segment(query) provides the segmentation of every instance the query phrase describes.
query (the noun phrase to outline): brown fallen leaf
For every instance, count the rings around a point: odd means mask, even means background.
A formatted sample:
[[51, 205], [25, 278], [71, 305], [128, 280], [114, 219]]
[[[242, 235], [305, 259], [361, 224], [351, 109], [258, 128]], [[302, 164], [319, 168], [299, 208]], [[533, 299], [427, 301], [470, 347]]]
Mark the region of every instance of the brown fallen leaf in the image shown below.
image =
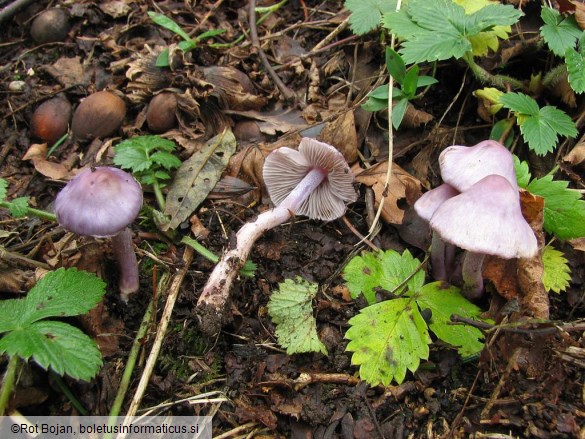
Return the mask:
[[422, 194], [420, 181], [395, 164], [392, 165], [392, 175], [386, 193], [384, 193], [384, 185], [386, 177], [388, 161], [377, 164], [363, 171], [358, 165], [353, 165], [352, 170], [356, 176], [356, 182], [370, 186], [374, 190], [376, 207], [383, 201], [382, 217], [385, 221], [394, 224], [402, 224], [405, 212], [400, 204], [405, 201], [408, 205], [412, 205]]
[[582, 138], [573, 148], [568, 154], [563, 157], [563, 161], [567, 162], [574, 166], [581, 165], [585, 163], [585, 139]]
[[35, 168], [35, 170], [44, 176], [56, 180], [61, 180], [67, 177], [67, 179], [71, 178], [70, 171], [62, 164], [49, 161], [46, 159], [47, 151], [47, 144], [32, 144], [22, 158], [22, 160], [27, 160], [32, 162]]
[[346, 111], [334, 120], [325, 124], [325, 125], [318, 139], [335, 147], [341, 152], [348, 163], [353, 163], [357, 161], [358, 156], [357, 152], [358, 144], [357, 137], [354, 114], [353, 111]]

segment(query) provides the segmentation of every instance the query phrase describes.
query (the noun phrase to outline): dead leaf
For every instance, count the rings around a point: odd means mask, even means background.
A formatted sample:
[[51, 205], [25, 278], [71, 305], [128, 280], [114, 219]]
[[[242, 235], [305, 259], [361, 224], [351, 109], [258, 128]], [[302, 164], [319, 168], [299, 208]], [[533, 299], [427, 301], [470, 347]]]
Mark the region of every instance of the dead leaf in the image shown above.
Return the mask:
[[571, 151], [563, 157], [563, 161], [567, 162], [574, 166], [583, 164], [585, 161], [585, 142], [582, 138], [579, 143], [575, 145]]
[[334, 120], [331, 122], [326, 123], [319, 138], [322, 141], [336, 147], [341, 152], [348, 163], [354, 163], [358, 157], [357, 150], [358, 146], [357, 137], [354, 114], [353, 111], [346, 111]]
[[580, 251], [585, 252], [585, 238], [577, 238], [579, 239], [574, 239], [569, 241], [569, 242], [574, 249]]
[[35, 168], [35, 170], [44, 176], [54, 180], [62, 180], [69, 176], [70, 172], [63, 164], [59, 163], [51, 162], [46, 159], [47, 149], [47, 144], [32, 144], [29, 148], [21, 160], [28, 160], [32, 162]]
[[123, 1], [119, 1], [115, 0], [116, 1], [112, 1], [99, 4], [100, 10], [106, 14], [114, 18], [126, 17], [131, 10], [130, 6]]
[[374, 190], [376, 206], [383, 200], [384, 206], [382, 210], [382, 217], [386, 222], [394, 224], [401, 224], [403, 220], [405, 210], [399, 205], [404, 202], [411, 206], [422, 194], [420, 181], [395, 164], [392, 164], [392, 175], [387, 188], [386, 193], [384, 193], [384, 185], [386, 177], [388, 161], [377, 164], [368, 169], [363, 170], [357, 165], [351, 168], [356, 176], [356, 182], [370, 186]]
[[206, 197], [215, 186], [220, 178], [236, 148], [236, 140], [231, 130], [227, 130], [208, 141], [204, 148], [196, 152], [182, 164], [176, 174], [173, 182], [169, 189], [165, 211], [165, 215], [170, 216], [170, 221], [167, 225], [163, 226], [163, 230], [175, 229], [181, 222], [185, 221]]

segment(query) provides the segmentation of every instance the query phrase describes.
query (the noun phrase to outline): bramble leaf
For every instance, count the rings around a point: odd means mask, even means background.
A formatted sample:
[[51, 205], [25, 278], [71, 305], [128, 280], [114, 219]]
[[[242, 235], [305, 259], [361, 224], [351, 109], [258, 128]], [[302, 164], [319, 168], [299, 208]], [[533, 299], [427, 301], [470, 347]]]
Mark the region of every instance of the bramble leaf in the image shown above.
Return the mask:
[[351, 13], [349, 21], [352, 32], [356, 35], [363, 35], [375, 29], [380, 25], [382, 14], [389, 11], [396, 9], [396, 0], [345, 0], [345, 6]]
[[312, 301], [317, 293], [317, 285], [298, 277], [294, 280], [288, 279], [279, 284], [279, 289], [271, 295], [268, 305], [268, 312], [277, 327], [275, 333], [280, 345], [286, 349], [288, 354], [311, 352], [320, 352], [327, 355], [327, 350], [324, 344], [318, 338], [316, 327], [316, 321], [313, 315]]
[[351, 295], [354, 299], [363, 293], [369, 305], [376, 302], [376, 289], [380, 288], [391, 292], [412, 276], [403, 287], [415, 291], [423, 285], [425, 276], [422, 270], [417, 271], [420, 267], [420, 261], [412, 256], [407, 249], [402, 255], [392, 249], [382, 252], [365, 252], [360, 256], [354, 257], [346, 266], [343, 272], [343, 276], [347, 283]]
[[514, 166], [517, 182], [520, 187], [525, 189], [528, 185], [531, 178], [531, 174], [529, 170], [529, 166], [527, 162], [521, 160], [515, 155], [513, 156], [514, 162]]
[[400, 298], [375, 304], [362, 309], [360, 313], [349, 320], [350, 327], [345, 336], [350, 341], [346, 349], [352, 352], [352, 364], [360, 366], [359, 372], [360, 378], [372, 385], [382, 384], [389, 385], [392, 380], [402, 384], [408, 370], [415, 372], [419, 366], [421, 359], [428, 359], [429, 349], [428, 345], [431, 341], [426, 324], [412, 298]]
[[544, 247], [542, 257], [544, 268], [543, 278], [542, 279], [545, 289], [550, 292], [551, 291], [558, 293], [565, 290], [569, 285], [571, 278], [569, 265], [567, 260], [562, 252], [548, 245]]
[[582, 51], [578, 52], [573, 49], [568, 49], [565, 55], [565, 62], [567, 67], [569, 84], [574, 91], [579, 94], [585, 92], [585, 55]]
[[9, 210], [11, 214], [14, 218], [18, 218], [23, 217], [27, 215], [29, 210], [29, 199], [28, 195], [23, 197], [19, 197], [14, 199], [10, 202]]
[[460, 355], [464, 357], [476, 354], [482, 350], [484, 343], [480, 341], [483, 337], [482, 331], [469, 325], [451, 325], [451, 316], [455, 314], [468, 318], [480, 318], [481, 309], [462, 296], [459, 289], [452, 286], [444, 287], [442, 282], [434, 282], [424, 286], [415, 293], [407, 293], [416, 299], [415, 300], [421, 310], [430, 309], [432, 315], [428, 326], [439, 339], [457, 348]]

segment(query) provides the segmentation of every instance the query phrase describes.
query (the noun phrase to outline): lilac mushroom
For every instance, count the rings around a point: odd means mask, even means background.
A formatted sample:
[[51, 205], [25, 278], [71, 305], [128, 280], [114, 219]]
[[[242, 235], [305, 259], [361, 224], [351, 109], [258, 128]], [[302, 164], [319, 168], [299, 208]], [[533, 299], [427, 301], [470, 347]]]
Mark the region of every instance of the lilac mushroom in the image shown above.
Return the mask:
[[[448, 281], [453, 270], [455, 250], [454, 246], [443, 241], [438, 233], [433, 229], [430, 255], [433, 277], [435, 280]], [[433, 215], [440, 205], [449, 199], [458, 195], [459, 191], [447, 184], [443, 184], [431, 190], [422, 195], [414, 204], [414, 208], [419, 217], [429, 223]]]
[[356, 201], [357, 194], [353, 185], [354, 177], [342, 154], [331, 145], [308, 138], [302, 138], [298, 150], [285, 147], [275, 150], [266, 158], [263, 169], [263, 175], [268, 192], [276, 207], [259, 215], [255, 221], [245, 224], [237, 233], [235, 247], [226, 252], [211, 274], [198, 301], [197, 309], [204, 333], [214, 334], [221, 328], [224, 310], [232, 285], [239, 270], [245, 263], [257, 239], [267, 231], [283, 223], [296, 215], [303, 215], [313, 219], [329, 221], [339, 218], [345, 213], [346, 203]]
[[97, 167], [83, 171], [72, 179], [61, 191], [56, 198], [54, 207], [58, 222], [65, 229], [80, 235], [89, 236], [100, 238], [111, 237], [112, 249], [119, 268], [120, 274], [119, 286], [121, 297], [124, 301], [128, 300], [129, 295], [137, 291], [139, 287], [139, 281], [137, 260], [132, 241], [132, 233], [127, 226], [135, 220], [142, 206], [143, 196], [140, 184], [129, 174], [119, 169], [111, 167]]
[[474, 184], [488, 175], [499, 175], [507, 179], [518, 195], [518, 186], [515, 174], [513, 156], [509, 150], [497, 141], [487, 140], [470, 147], [458, 145], [451, 146], [442, 151], [439, 157], [440, 170], [443, 181], [461, 192], [465, 192]]
[[431, 228], [439, 234], [443, 240], [467, 251], [462, 265], [463, 293], [470, 298], [478, 298], [483, 290], [482, 268], [485, 255], [493, 255], [504, 259], [519, 258], [529, 258], [536, 255], [538, 248], [536, 236], [522, 215], [517, 189], [506, 178], [499, 175], [488, 175], [470, 187], [466, 191], [443, 202], [434, 213], [430, 221]]

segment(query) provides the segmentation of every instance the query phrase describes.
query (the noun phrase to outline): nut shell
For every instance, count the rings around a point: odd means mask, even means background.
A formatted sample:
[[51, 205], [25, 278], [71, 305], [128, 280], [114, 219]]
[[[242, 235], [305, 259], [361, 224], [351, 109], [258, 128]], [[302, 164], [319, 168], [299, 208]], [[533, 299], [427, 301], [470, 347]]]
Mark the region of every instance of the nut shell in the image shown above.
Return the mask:
[[174, 93], [164, 92], [157, 95], [150, 101], [146, 115], [146, 120], [149, 128], [152, 132], [159, 133], [165, 132], [175, 127], [177, 120], [176, 115], [177, 103], [177, 99]]
[[72, 125], [72, 130], [74, 138], [80, 140], [88, 140], [97, 137], [107, 137], [115, 133], [120, 127], [126, 115], [126, 106], [123, 100], [114, 94], [106, 91], [100, 91], [89, 96], [82, 101], [77, 108], [73, 116]]
[[30, 30], [31, 36], [35, 42], [42, 44], [66, 40], [65, 39], [69, 30], [69, 14], [65, 9], [59, 8], [51, 8], [38, 15], [33, 21]]
[[69, 102], [61, 98], [52, 98], [39, 106], [34, 112], [31, 119], [31, 133], [33, 137], [40, 139], [48, 143], [54, 143], [67, 132], [69, 123], [71, 116], [71, 106]]

